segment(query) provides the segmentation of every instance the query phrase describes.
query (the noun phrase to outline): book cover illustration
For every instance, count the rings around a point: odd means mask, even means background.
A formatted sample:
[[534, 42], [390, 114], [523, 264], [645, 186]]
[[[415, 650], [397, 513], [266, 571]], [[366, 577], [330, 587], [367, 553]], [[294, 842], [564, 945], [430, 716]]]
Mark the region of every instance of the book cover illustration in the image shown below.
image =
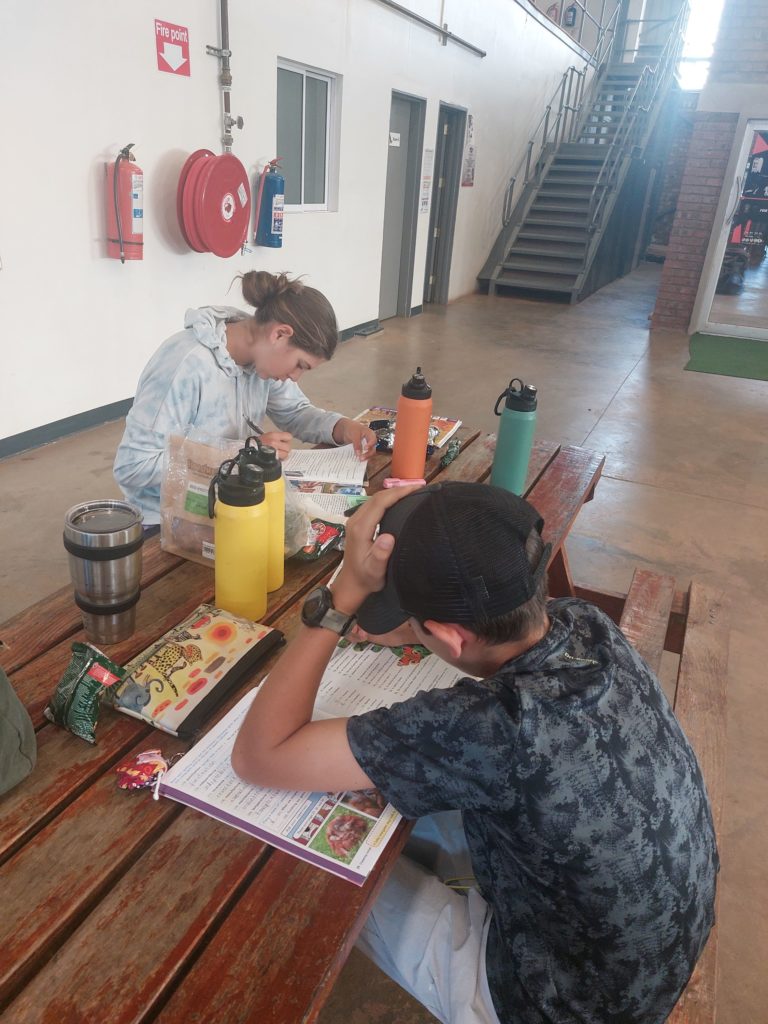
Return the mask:
[[[430, 439], [430, 443], [440, 449], [453, 435], [462, 424], [461, 419], [432, 415], [430, 425], [436, 433]], [[356, 416], [356, 420], [368, 426], [373, 422], [381, 420], [396, 421], [396, 410], [392, 408], [375, 406], [365, 410]]]
[[112, 702], [118, 710], [142, 719], [163, 730], [183, 737], [194, 732], [213, 708], [267, 652], [283, 640], [282, 634], [270, 627], [241, 618], [205, 603], [124, 666], [127, 676], [115, 689]]

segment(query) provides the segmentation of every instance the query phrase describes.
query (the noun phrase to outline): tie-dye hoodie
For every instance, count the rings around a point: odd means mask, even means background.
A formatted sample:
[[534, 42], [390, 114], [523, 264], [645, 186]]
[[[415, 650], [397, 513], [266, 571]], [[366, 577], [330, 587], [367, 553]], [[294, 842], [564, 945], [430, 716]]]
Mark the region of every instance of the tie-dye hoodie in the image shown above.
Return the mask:
[[168, 338], [151, 358], [140, 378], [133, 406], [127, 416], [125, 431], [115, 457], [114, 475], [126, 498], [143, 510], [145, 526], [160, 523], [160, 489], [166, 438], [173, 433], [186, 433], [190, 427], [211, 437], [244, 439], [250, 432], [244, 417], [259, 425], [266, 413], [277, 427], [308, 443], [333, 443], [332, 430], [341, 415], [314, 407], [294, 381], [262, 380], [253, 369], [240, 367], [233, 361], [226, 347], [226, 322], [248, 318], [242, 310], [226, 307], [209, 307], [187, 310], [184, 330]]

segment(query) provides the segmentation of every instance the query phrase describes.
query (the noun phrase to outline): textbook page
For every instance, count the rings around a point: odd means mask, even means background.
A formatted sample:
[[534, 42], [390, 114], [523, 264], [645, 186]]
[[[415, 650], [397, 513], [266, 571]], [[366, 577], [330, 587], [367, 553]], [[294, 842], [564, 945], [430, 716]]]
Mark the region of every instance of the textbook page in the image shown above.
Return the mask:
[[303, 481], [355, 486], [361, 488], [364, 483], [367, 464], [359, 459], [352, 444], [335, 448], [323, 449], [293, 449], [282, 465], [286, 480], [299, 483]]
[[[229, 763], [236, 734], [256, 691], [252, 690], [164, 775], [159, 792], [358, 885], [362, 885], [400, 821], [400, 815], [374, 790], [340, 793], [290, 792], [253, 786], [238, 779]], [[421, 690], [452, 685], [462, 675], [417, 645], [391, 649], [369, 644], [353, 644], [342, 640], [334, 653], [318, 694], [315, 717], [347, 716], [407, 698]]]

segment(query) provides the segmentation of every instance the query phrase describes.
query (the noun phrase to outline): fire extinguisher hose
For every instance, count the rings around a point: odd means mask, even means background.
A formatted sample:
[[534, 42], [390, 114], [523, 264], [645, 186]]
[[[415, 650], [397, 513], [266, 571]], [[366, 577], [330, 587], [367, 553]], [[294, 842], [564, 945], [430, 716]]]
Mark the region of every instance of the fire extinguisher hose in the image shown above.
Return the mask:
[[121, 160], [130, 160], [130, 150], [135, 144], [131, 143], [122, 148], [116, 158], [114, 167], [113, 180], [113, 200], [116, 219], [117, 232], [121, 263], [125, 264], [125, 256], [121, 217], [118, 190], [118, 177], [119, 167]]

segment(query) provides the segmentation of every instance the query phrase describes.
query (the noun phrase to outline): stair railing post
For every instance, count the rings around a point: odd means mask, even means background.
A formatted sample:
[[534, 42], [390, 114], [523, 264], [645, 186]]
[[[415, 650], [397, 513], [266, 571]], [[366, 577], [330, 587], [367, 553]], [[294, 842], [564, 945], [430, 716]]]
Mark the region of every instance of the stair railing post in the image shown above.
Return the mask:
[[561, 141], [567, 141], [570, 124], [571, 114], [571, 97], [573, 85], [573, 75], [576, 70], [573, 66], [569, 66], [568, 72], [567, 91], [563, 82], [564, 87], [561, 93], [561, 108], [563, 112], [563, 121], [560, 129], [559, 140], [556, 140], [556, 146]]
[[[567, 70], [566, 75], [562, 78], [559, 99], [557, 123], [554, 139], [554, 145], [556, 149], [562, 140], [567, 118], [567, 102], [566, 95], [570, 94], [571, 75], [573, 68], [571, 65]], [[566, 91], [566, 82], [567, 84], [567, 94]]]

